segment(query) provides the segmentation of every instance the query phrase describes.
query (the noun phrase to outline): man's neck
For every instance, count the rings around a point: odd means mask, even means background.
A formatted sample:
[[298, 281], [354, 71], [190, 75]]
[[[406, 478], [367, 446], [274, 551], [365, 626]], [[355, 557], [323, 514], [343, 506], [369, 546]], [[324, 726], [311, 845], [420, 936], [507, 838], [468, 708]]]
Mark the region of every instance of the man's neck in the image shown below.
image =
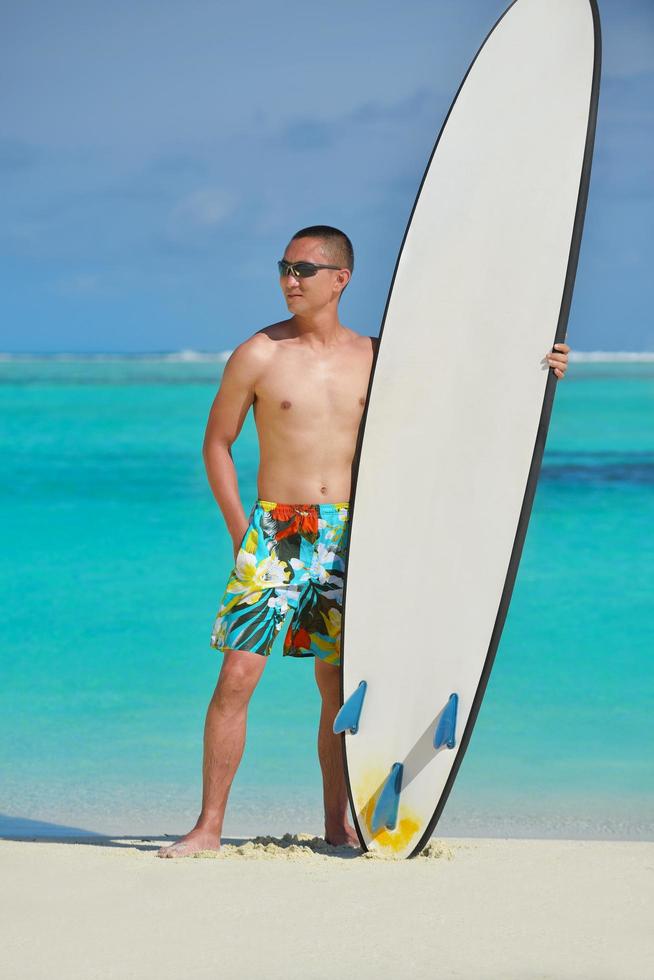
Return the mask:
[[304, 316], [294, 315], [289, 322], [302, 342], [312, 347], [330, 347], [341, 341], [341, 335], [347, 330], [339, 321], [337, 310], [327, 309], [310, 316]]

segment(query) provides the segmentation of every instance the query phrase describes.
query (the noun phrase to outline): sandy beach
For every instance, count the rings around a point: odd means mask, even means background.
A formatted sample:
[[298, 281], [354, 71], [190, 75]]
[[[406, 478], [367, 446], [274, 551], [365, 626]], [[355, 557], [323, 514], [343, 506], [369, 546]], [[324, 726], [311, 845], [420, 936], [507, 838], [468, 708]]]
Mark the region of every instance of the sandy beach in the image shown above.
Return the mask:
[[651, 927], [654, 890], [654, 843], [501, 839], [434, 839], [421, 857], [405, 862], [385, 861], [345, 849], [334, 849], [307, 835], [227, 841], [219, 854], [166, 861], [155, 857], [157, 848], [175, 838], [101, 838], [89, 840], [0, 840], [3, 940], [0, 950], [0, 975], [13, 980], [59, 976], [72, 980], [200, 978], [324, 978], [347, 975], [362, 978], [408, 976], [487, 980], [573, 980], [647, 980], [654, 975], [654, 933]]

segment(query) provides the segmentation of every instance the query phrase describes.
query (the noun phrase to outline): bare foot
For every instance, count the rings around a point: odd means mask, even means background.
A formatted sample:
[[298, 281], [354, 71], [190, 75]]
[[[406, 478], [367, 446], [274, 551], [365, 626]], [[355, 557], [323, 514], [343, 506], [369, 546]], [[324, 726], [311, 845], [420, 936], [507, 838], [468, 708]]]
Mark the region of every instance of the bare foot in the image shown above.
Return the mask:
[[345, 845], [358, 848], [360, 847], [360, 842], [353, 827], [346, 823], [345, 825], [335, 828], [331, 828], [331, 832], [325, 831], [325, 842], [333, 846], [341, 846]]
[[205, 850], [212, 850], [216, 851], [220, 849], [220, 835], [200, 828], [194, 828], [193, 830], [172, 845], [159, 849], [156, 856], [163, 858], [187, 857]]

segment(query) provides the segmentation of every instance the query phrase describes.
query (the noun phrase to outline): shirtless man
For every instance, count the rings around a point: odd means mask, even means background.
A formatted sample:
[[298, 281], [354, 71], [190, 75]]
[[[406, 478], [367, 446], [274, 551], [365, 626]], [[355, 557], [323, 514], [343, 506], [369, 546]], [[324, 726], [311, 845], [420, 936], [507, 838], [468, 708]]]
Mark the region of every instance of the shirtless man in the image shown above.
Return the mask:
[[[299, 231], [291, 240], [280, 263], [280, 282], [291, 317], [260, 331], [238, 346], [229, 358], [209, 416], [203, 449], [208, 478], [233, 542], [235, 561], [212, 633], [211, 644], [225, 653], [220, 673], [207, 713], [204, 736], [203, 789], [202, 810], [194, 828], [176, 843], [158, 851], [160, 857], [187, 856], [203, 849], [218, 849], [229, 790], [244, 750], [248, 703], [265, 666], [267, 656], [289, 607], [294, 611], [284, 645], [284, 654], [314, 657], [315, 676], [322, 699], [318, 744], [324, 791], [325, 838], [330, 844], [359, 844], [348, 818], [348, 804], [339, 736], [332, 734], [332, 724], [339, 708], [340, 616], [352, 465], [377, 339], [359, 334], [339, 323], [338, 302], [353, 273], [352, 243], [341, 231], [325, 226], [316, 226]], [[252, 405], [259, 439], [258, 499], [247, 518], [241, 502], [231, 448]], [[563, 343], [547, 359], [557, 378], [564, 378], [570, 348]]]

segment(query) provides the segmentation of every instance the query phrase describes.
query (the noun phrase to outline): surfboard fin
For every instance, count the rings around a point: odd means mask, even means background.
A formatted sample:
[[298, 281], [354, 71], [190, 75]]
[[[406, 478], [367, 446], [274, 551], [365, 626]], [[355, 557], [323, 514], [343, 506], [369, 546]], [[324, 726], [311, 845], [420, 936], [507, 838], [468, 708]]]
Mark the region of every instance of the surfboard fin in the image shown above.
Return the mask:
[[397, 824], [400, 792], [402, 787], [403, 763], [394, 763], [382, 789], [373, 812], [371, 824], [373, 834], [383, 829], [394, 830]]
[[333, 730], [336, 734], [349, 730], [351, 734], [355, 734], [358, 730], [359, 721], [363, 703], [367, 687], [366, 681], [361, 681], [356, 689], [344, 703], [340, 709], [334, 721]]
[[438, 749], [445, 746], [451, 749], [455, 746], [456, 742], [455, 736], [458, 701], [458, 695], [452, 692], [446, 705], [440, 714], [438, 722], [436, 726], [434, 737], [434, 748]]

